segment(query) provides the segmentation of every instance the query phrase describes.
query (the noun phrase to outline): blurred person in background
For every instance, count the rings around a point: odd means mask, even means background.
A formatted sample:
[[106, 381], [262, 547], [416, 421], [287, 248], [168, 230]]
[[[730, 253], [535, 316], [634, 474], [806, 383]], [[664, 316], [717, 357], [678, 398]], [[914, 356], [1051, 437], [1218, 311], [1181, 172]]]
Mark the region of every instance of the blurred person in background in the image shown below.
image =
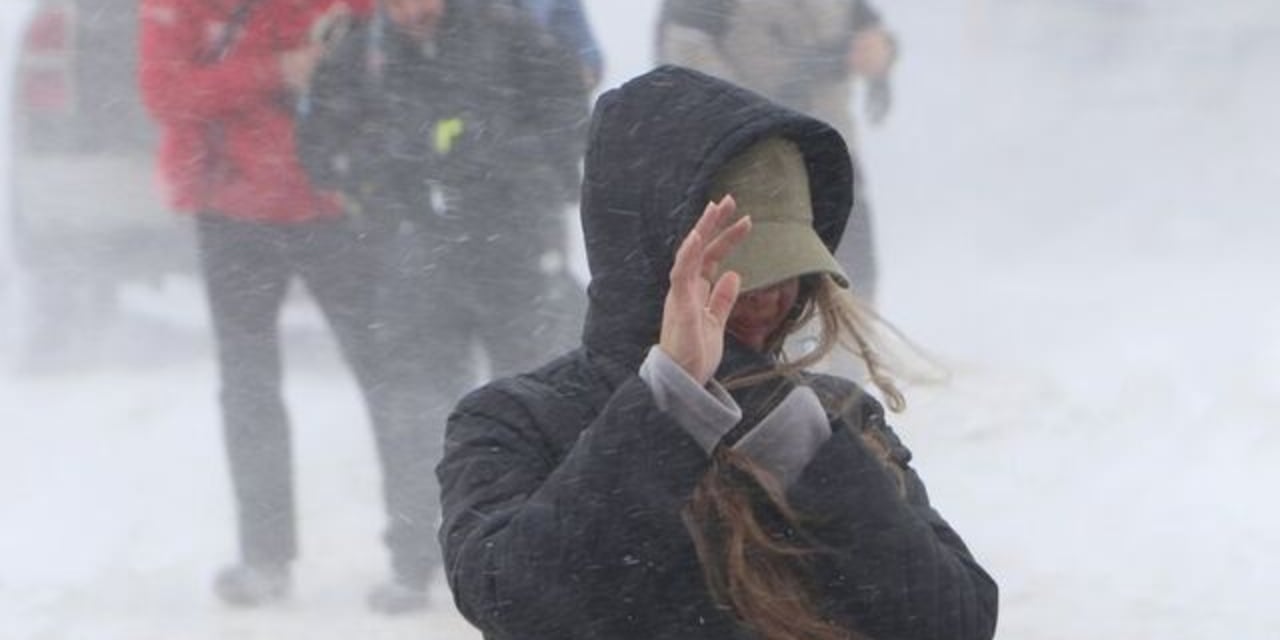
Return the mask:
[[850, 273], [855, 293], [870, 303], [875, 300], [878, 277], [870, 207], [856, 160], [856, 129], [853, 117], [855, 80], [866, 81], [865, 102], [867, 117], [873, 123], [880, 123], [889, 112], [891, 98], [889, 78], [897, 53], [897, 43], [883, 24], [878, 12], [865, 0], [663, 0], [657, 26], [656, 50], [658, 62], [690, 67], [749, 88], [784, 105], [830, 123], [846, 138], [855, 157], [856, 202], [845, 241], [838, 257]]
[[[235, 498], [241, 559], [218, 574], [214, 590], [227, 604], [260, 606], [286, 597], [291, 585], [291, 567], [298, 554], [289, 420], [282, 393], [283, 372], [279, 329], [281, 306], [295, 276], [305, 284], [330, 326], [361, 391], [380, 444], [393, 432], [401, 444], [423, 437], [389, 421], [385, 363], [370, 325], [375, 296], [376, 263], [336, 200], [317, 191], [298, 161], [294, 133], [295, 105], [324, 54], [324, 43], [312, 41], [312, 22], [331, 11], [362, 10], [358, 4], [313, 0], [142, 0], [140, 34], [140, 85], [144, 101], [163, 133], [158, 162], [176, 209], [195, 213], [201, 267], [216, 340], [224, 437]], [[384, 458], [384, 485], [389, 523], [385, 536], [394, 570], [393, 581], [374, 590], [376, 595], [396, 591], [400, 585], [422, 586], [435, 565], [433, 486], [428, 478], [430, 465], [419, 459], [406, 469]]]
[[[597, 103], [585, 165], [582, 219], [591, 274], [591, 302], [581, 346], [540, 369], [491, 383], [467, 396], [450, 415], [445, 456], [438, 469], [445, 513], [440, 535], [457, 608], [489, 638], [562, 639], [688, 638], [989, 640], [995, 633], [998, 587], [931, 503], [909, 452], [886, 423], [881, 402], [849, 380], [805, 370], [839, 344], [867, 363], [875, 385], [893, 411], [906, 404], [883, 364], [883, 345], [832, 253], [841, 240], [853, 200], [852, 162], [840, 135], [829, 126], [703, 73], [666, 65], [603, 95]], [[788, 361], [781, 348], [786, 336], [815, 315], [821, 319], [821, 346], [803, 359]]]
[[604, 60], [602, 52], [589, 23], [587, 14], [580, 0], [510, 0], [516, 6], [526, 11], [564, 45], [575, 52], [582, 66], [584, 83], [588, 90], [594, 90], [603, 78]]
[[[378, 330], [392, 374], [384, 382], [393, 398], [391, 431], [380, 434], [379, 449], [392, 482], [399, 472], [411, 474], [415, 492], [435, 479], [430, 470], [439, 459], [447, 410], [481, 378], [472, 345], [479, 344], [494, 376], [531, 368], [576, 341], [586, 303], [580, 284], [567, 282], [565, 208], [576, 199], [588, 98], [575, 54], [523, 12], [504, 3], [457, 0], [381, 0], [371, 17], [354, 22], [319, 66], [298, 124], [300, 156], [315, 182], [342, 193], [349, 211], [383, 259], [376, 306]], [[411, 596], [427, 587], [423, 576], [413, 574], [400, 591], [373, 600], [373, 606], [391, 611], [419, 601]], [[430, 504], [414, 500], [414, 536], [435, 535], [417, 521], [438, 504], [433, 483]]]

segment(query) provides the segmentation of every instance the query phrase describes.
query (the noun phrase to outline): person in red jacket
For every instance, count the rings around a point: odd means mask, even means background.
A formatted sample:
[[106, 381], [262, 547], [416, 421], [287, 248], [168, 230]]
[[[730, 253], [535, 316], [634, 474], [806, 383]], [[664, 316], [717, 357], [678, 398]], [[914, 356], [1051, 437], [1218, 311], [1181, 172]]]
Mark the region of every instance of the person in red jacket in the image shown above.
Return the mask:
[[283, 399], [279, 315], [291, 279], [302, 280], [326, 317], [368, 404], [383, 464], [385, 496], [390, 522], [385, 538], [391, 552], [394, 580], [373, 590], [369, 603], [380, 611], [397, 612], [425, 606], [427, 580], [438, 563], [434, 534], [433, 486], [420, 480], [431, 476], [429, 456], [387, 455], [429, 445], [424, 436], [388, 415], [379, 376], [385, 372], [369, 314], [375, 290], [373, 258], [349, 226], [337, 201], [314, 188], [296, 157], [293, 107], [304, 92], [326, 46], [313, 28], [333, 12], [370, 11], [370, 0], [141, 0], [139, 83], [144, 101], [163, 133], [158, 162], [174, 208], [195, 214], [200, 261], [212, 316], [220, 371], [222, 419], [238, 515], [240, 561], [218, 574], [214, 590], [228, 603], [253, 607], [285, 597], [290, 587], [290, 567], [297, 554], [289, 421]]

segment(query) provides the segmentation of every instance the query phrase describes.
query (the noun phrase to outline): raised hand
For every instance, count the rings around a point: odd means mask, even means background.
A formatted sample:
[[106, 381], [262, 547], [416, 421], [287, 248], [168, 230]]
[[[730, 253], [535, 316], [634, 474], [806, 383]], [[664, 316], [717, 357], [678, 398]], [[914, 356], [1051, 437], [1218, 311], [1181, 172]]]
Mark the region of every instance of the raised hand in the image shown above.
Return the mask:
[[665, 300], [659, 347], [700, 384], [706, 384], [717, 368], [723, 354], [725, 325], [739, 292], [740, 278], [736, 272], [728, 272], [716, 277], [720, 261], [748, 235], [751, 223], [746, 216], [730, 223], [736, 211], [736, 202], [728, 194], [719, 202], [709, 203], [698, 221], [679, 246], [670, 275], [670, 286]]

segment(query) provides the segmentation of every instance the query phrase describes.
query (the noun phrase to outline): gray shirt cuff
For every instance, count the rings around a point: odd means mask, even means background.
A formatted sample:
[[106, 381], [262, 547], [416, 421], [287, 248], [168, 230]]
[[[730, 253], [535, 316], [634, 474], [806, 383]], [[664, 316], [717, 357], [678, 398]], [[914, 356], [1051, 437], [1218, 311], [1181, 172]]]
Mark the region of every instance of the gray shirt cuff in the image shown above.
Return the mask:
[[798, 386], [790, 393], [754, 428], [734, 445], [734, 449], [743, 453], [774, 474], [781, 482], [784, 487], [788, 487], [796, 480], [812, 458], [831, 435], [829, 421], [818, 397], [812, 389], [806, 386]]
[[650, 350], [639, 371], [639, 375], [650, 388], [660, 409], [670, 414], [675, 420], [706, 452], [710, 453], [724, 435], [741, 420], [742, 412], [734, 400], [718, 382], [712, 380], [704, 387], [700, 385], [656, 344]]
[[[734, 445], [734, 449], [746, 455], [778, 478], [785, 488], [793, 483], [831, 434], [829, 422], [819, 399], [811, 387], [797, 386], [757, 425]], [[741, 420], [742, 411], [724, 387], [713, 379], [704, 387], [700, 385], [655, 344], [640, 367], [639, 375], [651, 389], [658, 407], [669, 414], [709, 454], [725, 435]]]

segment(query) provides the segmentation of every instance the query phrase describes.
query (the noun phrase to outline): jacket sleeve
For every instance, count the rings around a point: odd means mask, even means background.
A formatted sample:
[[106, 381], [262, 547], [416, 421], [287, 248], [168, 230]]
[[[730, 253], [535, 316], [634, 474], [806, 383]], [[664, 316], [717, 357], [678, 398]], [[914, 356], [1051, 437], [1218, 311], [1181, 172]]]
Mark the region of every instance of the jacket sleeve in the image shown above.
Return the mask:
[[[508, 157], [525, 159], [529, 165], [551, 168], [565, 198], [575, 199], [579, 180], [578, 166], [585, 150], [587, 125], [589, 121], [589, 95], [575, 54], [528, 17], [520, 14], [512, 28], [512, 85], [518, 89], [518, 104], [529, 105], [518, 113], [519, 120], [513, 138], [505, 142]], [[530, 176], [535, 182], [542, 179], [537, 176]]]
[[997, 615], [997, 585], [978, 564], [957, 534], [930, 504], [922, 480], [908, 464], [910, 455], [884, 423], [879, 413], [871, 413], [867, 428], [880, 429], [890, 444], [890, 457], [901, 472], [902, 481], [846, 426], [837, 429], [788, 493], [796, 512], [815, 517], [806, 529], [829, 554], [820, 554], [815, 565], [832, 615], [856, 625], [857, 612], [876, 611], [871, 618], [885, 627], [860, 629], [871, 637], [950, 640], [985, 640], [993, 638]]
[[463, 399], [449, 420], [445, 455], [438, 468], [445, 519], [440, 532], [448, 576], [459, 611], [491, 638], [558, 638], [567, 627], [588, 634], [599, 621], [587, 620], [580, 612], [604, 608], [624, 614], [627, 606], [641, 606], [659, 599], [652, 593], [666, 572], [688, 570], [668, 565], [675, 556], [667, 546], [687, 538], [677, 514], [708, 465], [707, 457], [692, 439], [660, 412], [647, 385], [635, 374], [619, 386], [560, 461], [553, 460], [537, 430], [538, 422], [512, 394], [488, 386]]
[[298, 155], [300, 161], [315, 184], [322, 187], [337, 189], [351, 195], [356, 186], [354, 179], [361, 172], [355, 148], [364, 118], [361, 91], [363, 84], [355, 77], [356, 59], [360, 52], [358, 38], [352, 32], [322, 61], [316, 71], [302, 110], [296, 119]]
[[186, 8], [187, 3], [180, 0], [143, 0], [140, 12], [139, 81], [143, 102], [154, 117], [163, 122], [217, 119], [260, 103], [284, 87], [277, 58], [273, 55], [263, 55], [234, 46], [225, 59], [215, 64], [200, 64], [198, 60], [205, 38], [201, 24]]
[[552, 27], [565, 42], [574, 49], [579, 58], [597, 81], [602, 77], [604, 63], [603, 56], [586, 16], [586, 12], [580, 0], [561, 0], [556, 7], [556, 13], [553, 17]]

